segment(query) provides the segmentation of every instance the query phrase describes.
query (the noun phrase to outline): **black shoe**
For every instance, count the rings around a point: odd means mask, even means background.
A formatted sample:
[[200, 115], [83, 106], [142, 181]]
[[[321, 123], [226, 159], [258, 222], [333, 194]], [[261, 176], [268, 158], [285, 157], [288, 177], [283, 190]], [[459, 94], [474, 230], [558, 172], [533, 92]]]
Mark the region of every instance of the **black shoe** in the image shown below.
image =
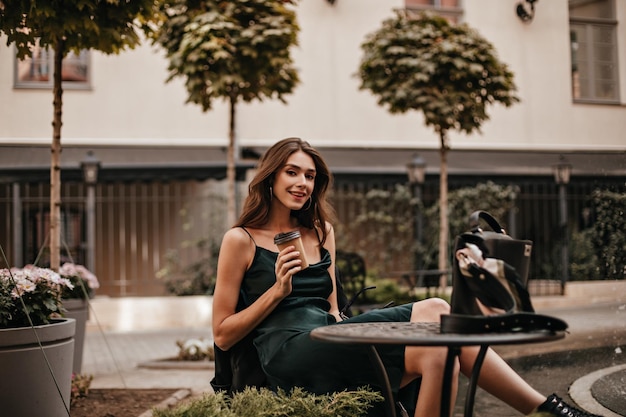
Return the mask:
[[542, 412], [546, 412], [558, 417], [603, 417], [598, 415], [590, 413], [584, 411], [571, 406], [563, 401], [563, 400], [554, 394], [548, 396], [545, 402], [538, 407], [537, 411]]

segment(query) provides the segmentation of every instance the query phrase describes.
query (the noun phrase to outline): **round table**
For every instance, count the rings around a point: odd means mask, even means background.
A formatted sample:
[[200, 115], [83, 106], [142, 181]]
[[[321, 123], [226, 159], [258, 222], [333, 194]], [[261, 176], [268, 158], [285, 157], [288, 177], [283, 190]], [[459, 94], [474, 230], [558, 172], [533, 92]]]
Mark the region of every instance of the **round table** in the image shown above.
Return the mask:
[[411, 346], [446, 346], [448, 350], [444, 373], [440, 414], [443, 417], [449, 417], [452, 376], [455, 358], [459, 355], [463, 346], [481, 346], [474, 364], [466, 396], [464, 417], [469, 417], [473, 416], [473, 409], [476, 387], [481, 367], [489, 346], [495, 345], [524, 344], [552, 341], [564, 338], [564, 332], [541, 331], [523, 332], [467, 334], [441, 333], [439, 323], [385, 322], [372, 322], [370, 323], [340, 323], [315, 329], [311, 333], [311, 338], [316, 340], [334, 343], [349, 344], [361, 344], [370, 346], [370, 356], [384, 388], [383, 394], [386, 400], [388, 417], [396, 417], [396, 411], [390, 384], [386, 371], [375, 346], [389, 344]]

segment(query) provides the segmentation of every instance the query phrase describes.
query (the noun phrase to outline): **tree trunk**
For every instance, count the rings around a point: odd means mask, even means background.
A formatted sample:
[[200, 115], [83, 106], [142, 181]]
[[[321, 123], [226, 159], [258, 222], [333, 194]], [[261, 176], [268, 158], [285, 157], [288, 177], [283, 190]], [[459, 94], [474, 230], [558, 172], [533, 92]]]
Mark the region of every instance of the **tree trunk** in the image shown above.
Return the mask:
[[60, 164], [61, 150], [62, 104], [62, 61], [65, 54], [65, 44], [64, 40], [60, 39], [56, 42], [54, 50], [53, 98], [53, 135], [51, 149], [50, 193], [50, 268], [58, 272], [60, 266], [61, 220], [61, 185]]
[[236, 135], [235, 128], [235, 116], [236, 98], [232, 97], [230, 99], [229, 141], [227, 155], [227, 224], [231, 227], [233, 226], [236, 220], [235, 187], [236, 180], [235, 161], [235, 139]]
[[[446, 131], [442, 131], [440, 134], [440, 195], [440, 216], [439, 245], [438, 268], [441, 271], [448, 271], [448, 236], [449, 232], [448, 215], [448, 186], [447, 163], [447, 156], [448, 148]], [[448, 274], [443, 272], [440, 278], [440, 287], [443, 293], [447, 286]]]

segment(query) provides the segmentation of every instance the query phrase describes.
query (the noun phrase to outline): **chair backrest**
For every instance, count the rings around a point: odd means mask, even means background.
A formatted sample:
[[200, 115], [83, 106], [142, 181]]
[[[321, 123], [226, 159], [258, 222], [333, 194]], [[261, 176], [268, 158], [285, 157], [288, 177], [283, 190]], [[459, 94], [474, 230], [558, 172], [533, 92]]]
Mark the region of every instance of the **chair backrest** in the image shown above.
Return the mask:
[[364, 259], [357, 253], [338, 250], [336, 253], [336, 270], [341, 277], [341, 282], [344, 288], [345, 293], [350, 297], [354, 296], [364, 289], [366, 285], [366, 267]]

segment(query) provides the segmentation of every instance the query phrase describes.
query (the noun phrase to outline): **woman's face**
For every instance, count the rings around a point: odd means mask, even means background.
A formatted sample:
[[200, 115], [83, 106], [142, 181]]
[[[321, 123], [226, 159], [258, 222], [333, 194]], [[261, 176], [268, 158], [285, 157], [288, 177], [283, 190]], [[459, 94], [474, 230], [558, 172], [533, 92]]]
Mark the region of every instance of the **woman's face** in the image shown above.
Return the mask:
[[285, 164], [276, 173], [273, 185], [273, 200], [280, 203], [291, 210], [300, 210], [307, 202], [313, 192], [316, 173], [316, 168], [313, 159], [307, 154], [301, 151], [297, 151], [288, 158]]

